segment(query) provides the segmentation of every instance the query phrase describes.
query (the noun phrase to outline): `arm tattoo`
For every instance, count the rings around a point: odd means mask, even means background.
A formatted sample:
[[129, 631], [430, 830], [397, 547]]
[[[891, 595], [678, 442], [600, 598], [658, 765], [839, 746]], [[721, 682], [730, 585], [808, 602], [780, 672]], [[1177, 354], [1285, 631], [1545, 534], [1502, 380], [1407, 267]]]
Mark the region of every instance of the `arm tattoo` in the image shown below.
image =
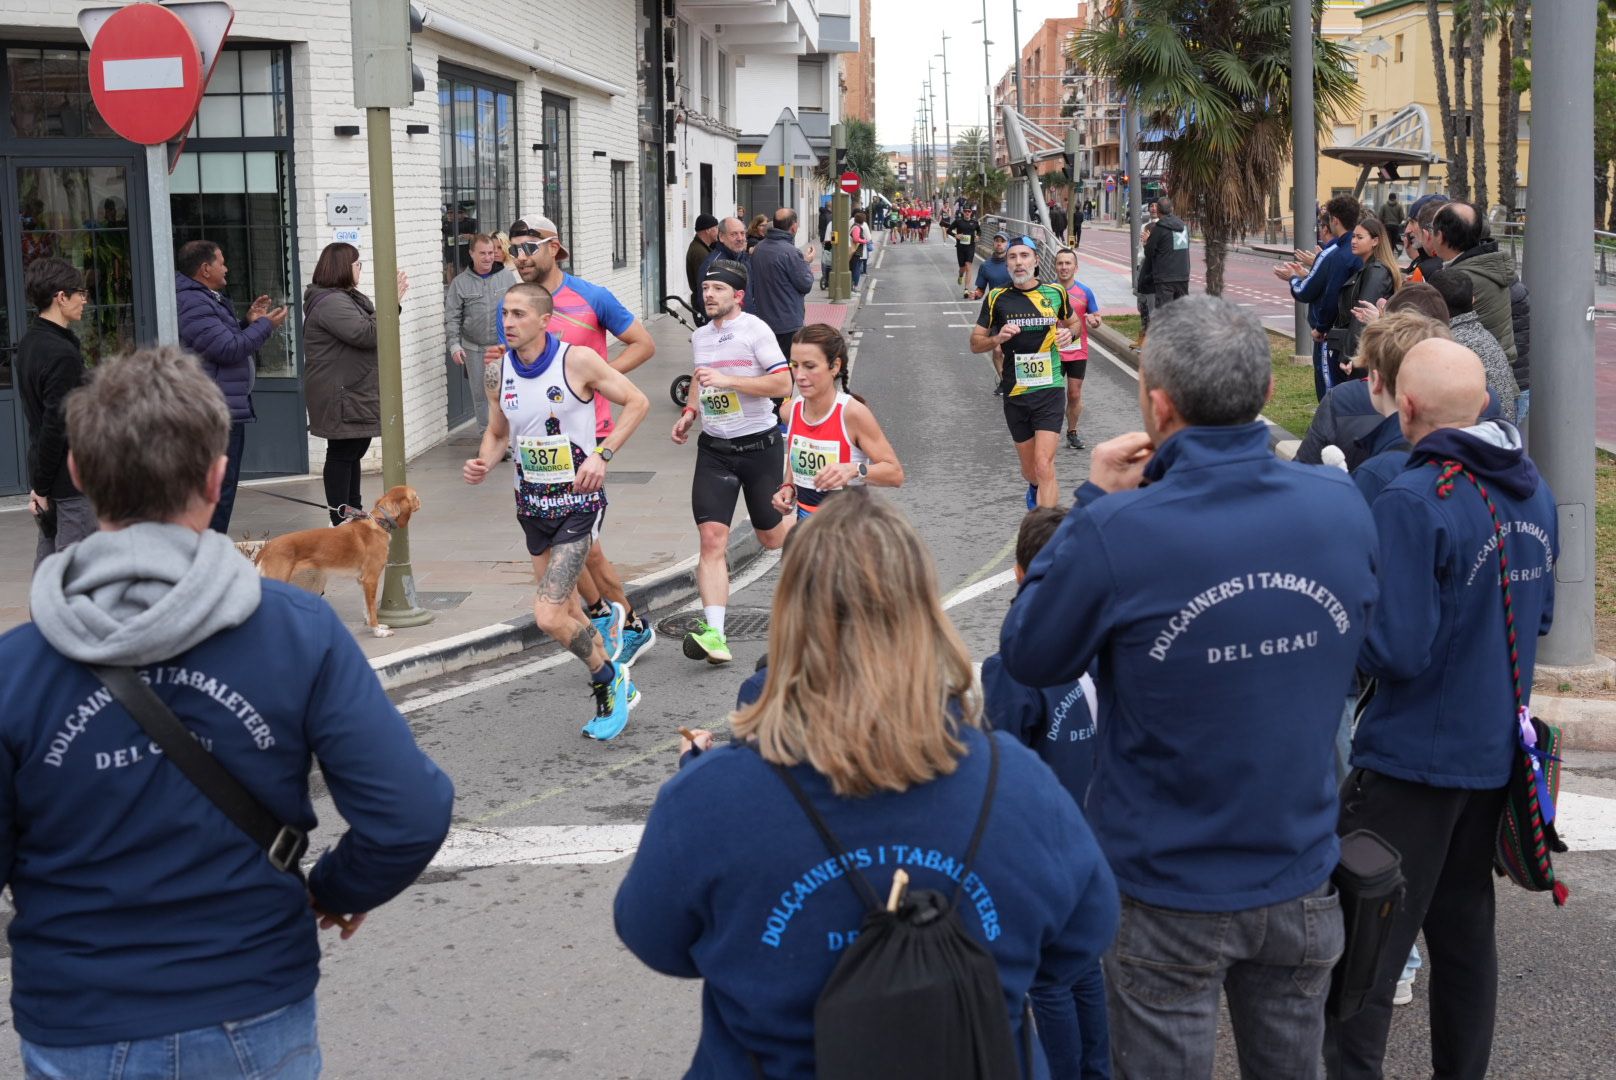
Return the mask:
[[598, 632], [591, 623], [585, 622], [577, 627], [576, 631], [567, 645], [568, 650], [587, 665], [591, 658], [596, 642], [603, 642]]
[[496, 363], [489, 363], [484, 365], [484, 387], [486, 396], [492, 401], [497, 402], [503, 365], [503, 361]]
[[590, 544], [589, 538], [585, 538], [551, 548], [550, 559], [539, 584], [539, 595], [541, 600], [550, 604], [565, 604], [572, 595], [582, 571]]

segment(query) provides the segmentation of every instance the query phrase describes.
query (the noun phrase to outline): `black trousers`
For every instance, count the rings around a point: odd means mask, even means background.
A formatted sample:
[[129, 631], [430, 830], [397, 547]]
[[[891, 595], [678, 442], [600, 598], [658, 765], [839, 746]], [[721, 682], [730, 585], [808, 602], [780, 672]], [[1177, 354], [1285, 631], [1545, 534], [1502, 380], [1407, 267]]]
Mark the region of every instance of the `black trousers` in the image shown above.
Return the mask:
[[1360, 768], [1351, 770], [1342, 786], [1339, 834], [1367, 828], [1400, 852], [1407, 889], [1403, 905], [1395, 915], [1374, 988], [1363, 1010], [1347, 1021], [1328, 1021], [1325, 1042], [1326, 1067], [1331, 1080], [1379, 1080], [1391, 1021], [1394, 988], [1420, 930], [1425, 933], [1429, 982], [1432, 1068], [1434, 1080], [1481, 1080], [1487, 1073], [1496, 1015], [1498, 973], [1492, 855], [1506, 789], [1474, 790], [1429, 787]]
[[[360, 484], [362, 459], [369, 449], [372, 438], [357, 438], [329, 440], [323, 471], [325, 497], [328, 505], [334, 507], [348, 505], [363, 509]], [[333, 510], [330, 515], [333, 525], [341, 524], [342, 518]]]

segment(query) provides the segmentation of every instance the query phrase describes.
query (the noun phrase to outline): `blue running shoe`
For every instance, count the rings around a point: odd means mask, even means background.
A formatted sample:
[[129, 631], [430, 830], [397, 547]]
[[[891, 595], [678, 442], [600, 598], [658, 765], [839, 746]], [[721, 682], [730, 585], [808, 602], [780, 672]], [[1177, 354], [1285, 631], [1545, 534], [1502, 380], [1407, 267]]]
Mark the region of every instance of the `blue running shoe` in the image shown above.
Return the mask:
[[631, 712], [641, 703], [642, 696], [635, 683], [630, 679], [628, 683], [628, 705]]
[[591, 683], [591, 689], [595, 699], [595, 717], [580, 730], [583, 735], [599, 741], [606, 741], [617, 737], [626, 727], [631, 707], [632, 685], [624, 668], [619, 666], [615, 668], [613, 679], [608, 683]]
[[609, 614], [589, 619], [603, 639], [608, 661], [616, 662], [623, 646], [623, 635], [626, 613], [622, 605], [611, 601]]
[[1037, 499], [1038, 489], [1036, 485], [1029, 484], [1026, 495], [1026, 506], [1029, 511], [1033, 510], [1037, 504]]
[[642, 630], [636, 630], [625, 625], [622, 636], [622, 648], [619, 662], [625, 666], [632, 665], [642, 654], [653, 646], [657, 637], [655, 629], [649, 621], [644, 621]]

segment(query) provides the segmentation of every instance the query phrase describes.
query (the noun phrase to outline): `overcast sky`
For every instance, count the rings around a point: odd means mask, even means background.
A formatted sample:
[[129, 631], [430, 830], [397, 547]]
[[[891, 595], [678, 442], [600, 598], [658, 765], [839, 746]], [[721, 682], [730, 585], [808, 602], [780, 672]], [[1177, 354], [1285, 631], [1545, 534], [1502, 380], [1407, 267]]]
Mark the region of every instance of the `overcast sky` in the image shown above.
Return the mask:
[[[942, 32], [948, 32], [948, 113], [955, 133], [971, 126], [986, 126], [987, 99], [984, 80], [982, 26], [970, 20], [982, 18], [983, 0], [863, 0], [871, 5], [872, 32], [876, 40], [876, 115], [878, 139], [884, 144], [910, 144], [931, 60], [937, 112], [936, 121], [939, 142], [945, 142], [942, 61], [935, 55], [943, 51]], [[995, 82], [1013, 61], [1012, 0], [985, 0], [989, 17], [989, 69]], [[1076, 16], [1079, 0], [1019, 0], [1020, 41], [1024, 45], [1046, 18]]]

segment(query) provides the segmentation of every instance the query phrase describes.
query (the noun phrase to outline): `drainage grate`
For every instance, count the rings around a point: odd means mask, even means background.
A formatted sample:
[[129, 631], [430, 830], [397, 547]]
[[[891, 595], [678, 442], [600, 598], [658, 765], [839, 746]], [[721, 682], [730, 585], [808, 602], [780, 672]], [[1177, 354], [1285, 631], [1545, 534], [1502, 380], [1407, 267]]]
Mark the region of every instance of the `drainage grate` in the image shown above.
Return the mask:
[[[734, 641], [763, 640], [767, 638], [770, 610], [765, 608], [741, 607], [732, 607], [727, 609], [725, 620], [726, 639]], [[698, 611], [673, 615], [659, 622], [657, 628], [659, 634], [681, 639], [687, 633], [697, 630], [705, 617]]]
[[456, 608], [472, 594], [468, 591], [445, 591], [437, 592], [427, 591], [415, 593], [415, 601], [418, 606], [428, 611], [441, 612], [452, 610]]

